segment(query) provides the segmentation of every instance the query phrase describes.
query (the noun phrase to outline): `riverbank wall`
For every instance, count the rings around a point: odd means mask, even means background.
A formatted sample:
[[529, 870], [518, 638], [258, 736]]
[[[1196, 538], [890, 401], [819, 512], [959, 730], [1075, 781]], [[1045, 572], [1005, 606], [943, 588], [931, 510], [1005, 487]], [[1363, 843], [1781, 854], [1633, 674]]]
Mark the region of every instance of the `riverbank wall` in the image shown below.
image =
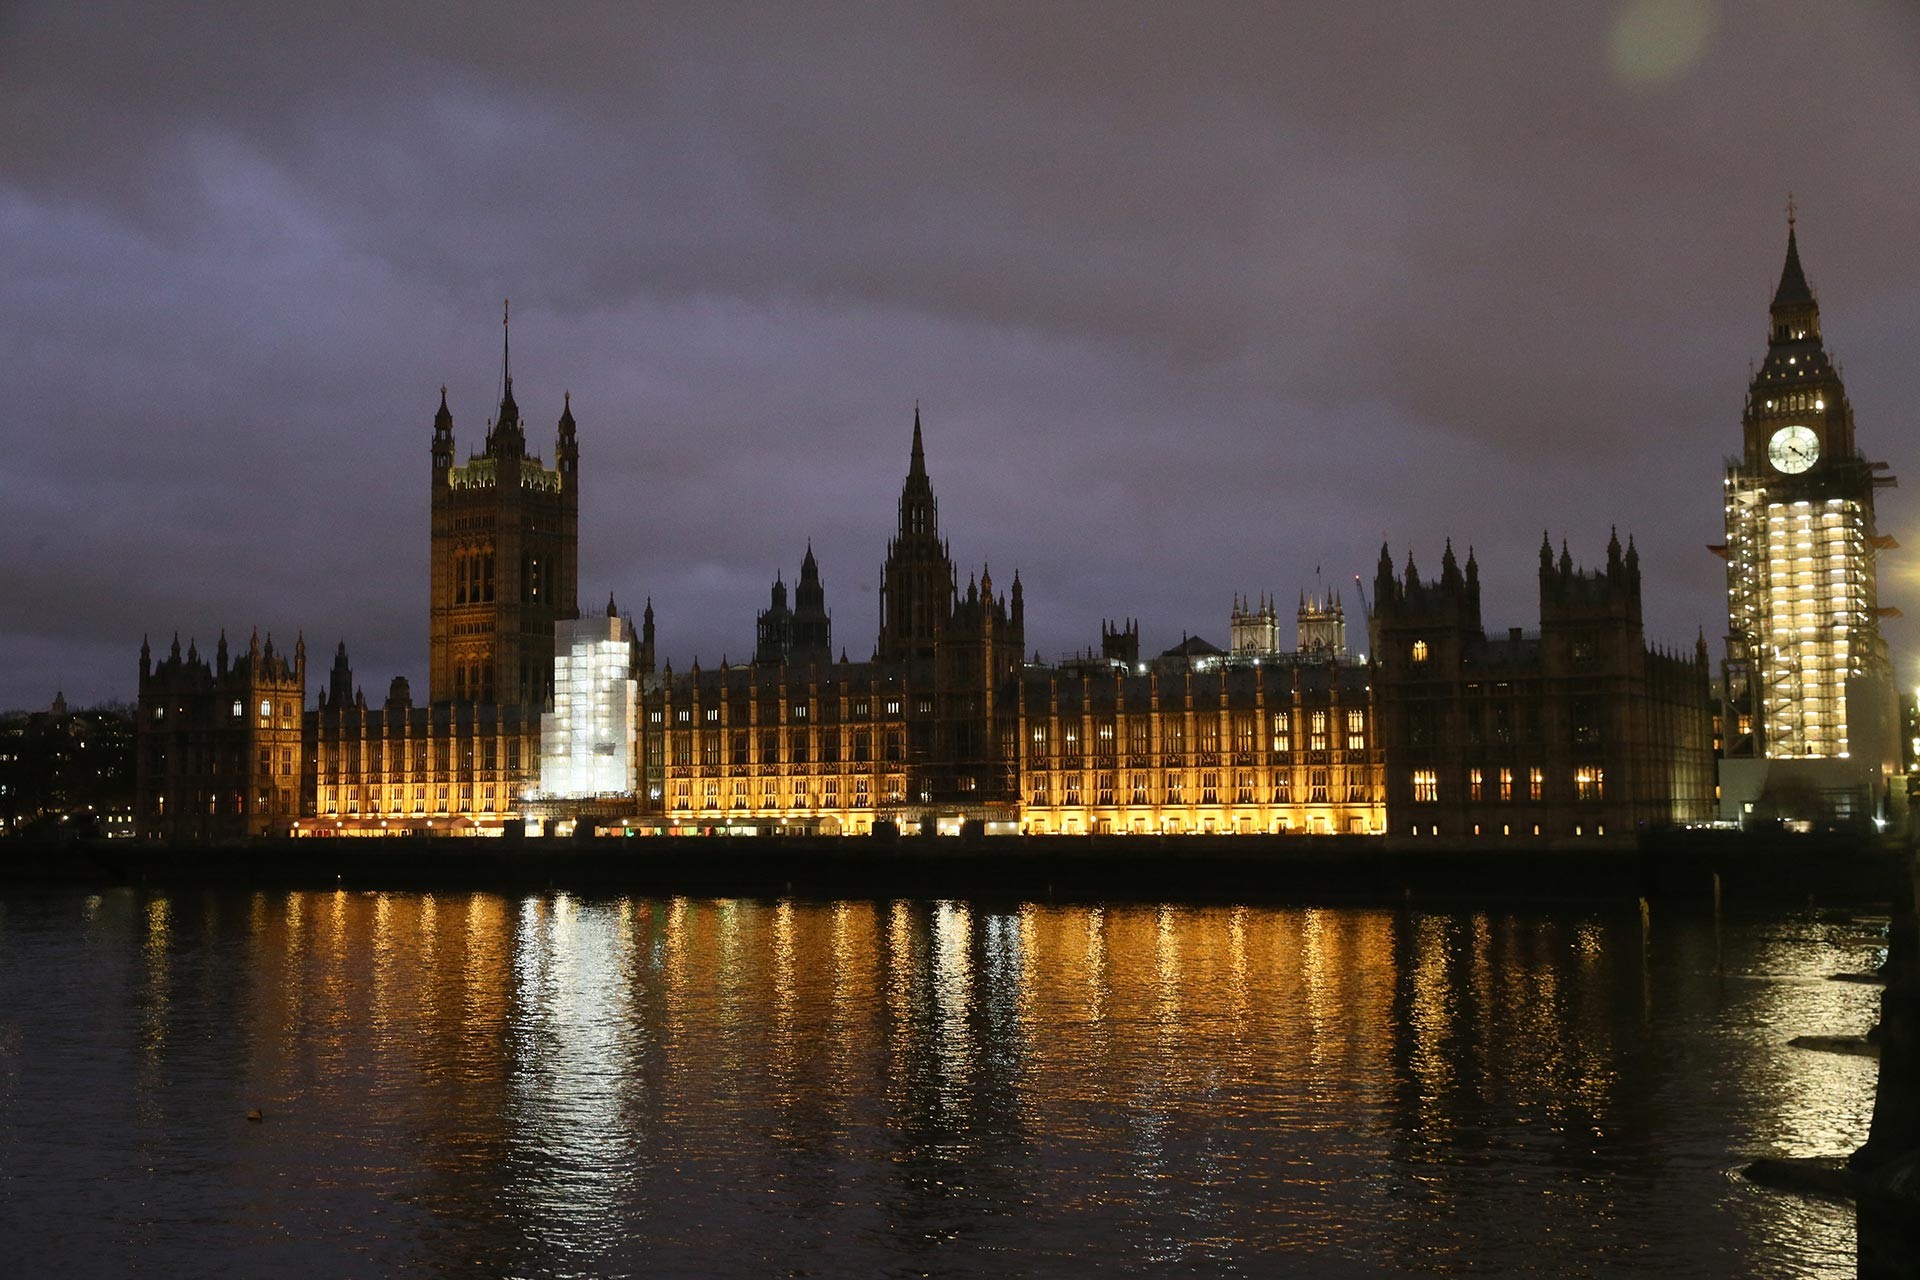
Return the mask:
[[299, 839], [198, 848], [106, 840], [31, 847], [0, 842], [0, 886], [303, 889], [618, 893], [748, 897], [773, 896], [1095, 901], [1190, 901], [1469, 905], [1500, 902], [1631, 904], [1639, 900], [1707, 910], [1719, 904], [1873, 906], [1894, 900], [1907, 864], [1893, 846], [1856, 836], [1673, 831], [1613, 844], [1508, 845], [1495, 842], [1399, 842], [1378, 837], [1141, 836], [655, 837], [624, 839]]
[[1879, 1047], [1879, 1074], [1868, 1140], [1848, 1161], [1860, 1214], [1858, 1273], [1863, 1277], [1911, 1276], [1920, 1273], [1920, 911], [1920, 858], [1909, 848], [1892, 908], [1880, 1019], [1872, 1034]]

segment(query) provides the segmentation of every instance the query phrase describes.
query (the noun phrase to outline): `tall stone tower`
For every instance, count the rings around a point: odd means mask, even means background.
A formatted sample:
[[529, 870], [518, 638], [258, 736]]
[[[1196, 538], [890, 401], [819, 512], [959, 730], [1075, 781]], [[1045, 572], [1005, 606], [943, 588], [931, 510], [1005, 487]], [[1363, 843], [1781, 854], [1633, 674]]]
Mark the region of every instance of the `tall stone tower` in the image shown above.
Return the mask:
[[[1723, 739], [1729, 759], [1853, 761], [1856, 767], [1808, 783], [1830, 797], [1859, 788], [1860, 768], [1872, 774], [1894, 740], [1891, 668], [1879, 625], [1875, 553], [1894, 544], [1875, 531], [1874, 490], [1894, 482], [1882, 463], [1870, 463], [1855, 447], [1853, 414], [1841, 378], [1823, 346], [1818, 305], [1802, 269], [1791, 215], [1784, 267], [1772, 302], [1766, 355], [1750, 386], [1742, 420], [1743, 449], [1728, 465], [1724, 487], [1728, 602], [1727, 657], [1724, 680]], [[1764, 770], [1748, 785], [1724, 789], [1751, 792], [1764, 784]]]
[[877, 652], [881, 661], [932, 659], [940, 633], [951, 616], [957, 596], [957, 582], [948, 549], [938, 534], [936, 502], [925, 465], [920, 416], [916, 405], [909, 470], [899, 503], [898, 529], [888, 548], [881, 584], [881, 618]]
[[514, 398], [507, 341], [503, 335], [502, 397], [497, 419], [489, 424], [484, 450], [456, 466], [453, 425], [444, 387], [433, 427], [429, 682], [431, 702], [468, 701], [542, 707], [551, 693], [555, 623], [577, 617], [578, 450], [569, 394], [558, 422], [554, 468], [527, 451], [525, 425]]

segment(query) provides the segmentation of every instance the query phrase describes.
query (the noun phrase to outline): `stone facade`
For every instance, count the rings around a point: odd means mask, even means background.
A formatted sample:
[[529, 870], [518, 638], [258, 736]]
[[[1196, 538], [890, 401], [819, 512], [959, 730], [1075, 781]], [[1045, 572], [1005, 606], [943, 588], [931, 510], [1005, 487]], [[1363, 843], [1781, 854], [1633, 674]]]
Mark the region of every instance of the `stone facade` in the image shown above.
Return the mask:
[[1489, 637], [1482, 628], [1477, 564], [1470, 552], [1463, 571], [1449, 545], [1438, 581], [1421, 580], [1410, 557], [1401, 577], [1383, 546], [1376, 579], [1371, 626], [1373, 700], [1385, 762], [1385, 799], [1391, 835], [1420, 837], [1623, 837], [1643, 827], [1709, 820], [1714, 814], [1711, 687], [1703, 638], [1690, 657], [1649, 647], [1642, 636], [1638, 552], [1613, 538], [1604, 570], [1578, 571], [1564, 545], [1557, 562], [1548, 543], [1540, 548], [1540, 630]]
[[145, 641], [141, 649], [135, 751], [137, 833], [152, 839], [214, 841], [290, 832], [302, 814], [304, 761], [303, 714], [306, 669], [304, 640], [297, 640], [291, 659], [275, 652], [270, 635], [263, 644], [256, 631], [245, 654], [231, 662], [223, 632], [212, 665], [191, 644], [183, 657], [177, 636], [167, 657], [155, 664]]

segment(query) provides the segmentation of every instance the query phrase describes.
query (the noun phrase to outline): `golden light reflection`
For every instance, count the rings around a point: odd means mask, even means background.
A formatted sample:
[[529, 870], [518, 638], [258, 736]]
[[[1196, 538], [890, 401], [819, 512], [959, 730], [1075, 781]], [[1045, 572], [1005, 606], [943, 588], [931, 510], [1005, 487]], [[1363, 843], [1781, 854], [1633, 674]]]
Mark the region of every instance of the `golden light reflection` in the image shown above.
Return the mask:
[[[1710, 921], [1601, 915], [1025, 904], [1012, 911], [958, 902], [833, 903], [342, 894], [245, 898], [206, 914], [199, 899], [111, 899], [97, 928], [124, 932], [143, 1069], [133, 1084], [154, 1117], [203, 1044], [179, 1019], [214, 983], [196, 929], [235, 934], [249, 950], [240, 1035], [246, 1094], [276, 1114], [275, 1142], [352, 1133], [406, 1202], [467, 1216], [572, 1274], [630, 1271], [635, 1238], [682, 1264], [675, 1232], [652, 1225], [666, 1203], [711, 1245], [714, 1229], [858, 1232], [874, 1211], [938, 1242], [1031, 1212], [1146, 1226], [1124, 1241], [1134, 1268], [1207, 1270], [1248, 1241], [1339, 1260], [1380, 1232], [1407, 1258], [1489, 1212], [1623, 1248], [1676, 1185], [1702, 1195], [1701, 1222], [1728, 1215], [1719, 1171], [1751, 1153], [1834, 1154], [1864, 1136], [1873, 1063], [1784, 1048], [1792, 1034], [1864, 1031], [1877, 991], [1826, 977], [1865, 964], [1885, 925], [1831, 920], [1725, 925], [1725, 977], [1716, 972]], [[1830, 1219], [1770, 1209], [1751, 1234], [1785, 1255], [1833, 1242]], [[707, 1194], [732, 1206], [724, 1224], [697, 1212]], [[1627, 1165], [1662, 1169], [1654, 1181], [1615, 1177]], [[1855, 939], [1859, 958], [1836, 962], [1834, 939]]]

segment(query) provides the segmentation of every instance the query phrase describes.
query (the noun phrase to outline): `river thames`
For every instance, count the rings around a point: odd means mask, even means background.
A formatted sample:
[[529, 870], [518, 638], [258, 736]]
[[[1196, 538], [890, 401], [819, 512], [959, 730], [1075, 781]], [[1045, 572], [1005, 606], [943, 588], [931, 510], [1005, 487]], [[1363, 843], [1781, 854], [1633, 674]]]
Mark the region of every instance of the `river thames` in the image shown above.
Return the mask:
[[1853, 1273], [1855, 1218], [1846, 1204], [1760, 1191], [1732, 1172], [1757, 1154], [1840, 1155], [1865, 1138], [1876, 1068], [1871, 1060], [1789, 1048], [1795, 1034], [1859, 1034], [1872, 1025], [1879, 989], [1828, 978], [1878, 963], [1885, 921], [1834, 911], [1710, 918], [1560, 910], [1519, 912], [525, 897], [487, 895], [154, 893], [0, 895], [0, 1234], [14, 1275], [1043, 1275], [1061, 1274], [1374, 1276], [1396, 1274], [1821, 1276]]

